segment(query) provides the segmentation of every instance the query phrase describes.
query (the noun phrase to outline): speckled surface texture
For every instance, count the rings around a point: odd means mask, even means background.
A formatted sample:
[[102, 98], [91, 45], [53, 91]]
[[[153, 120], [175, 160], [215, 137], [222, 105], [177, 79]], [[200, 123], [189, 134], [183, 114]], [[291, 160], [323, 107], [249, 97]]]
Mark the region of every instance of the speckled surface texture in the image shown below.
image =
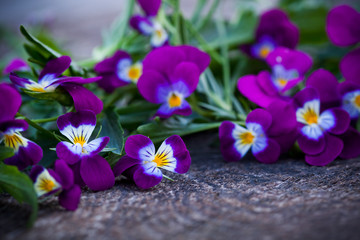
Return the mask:
[[149, 190], [141, 190], [125, 179], [119, 179], [114, 187], [108, 191], [94, 193], [87, 190], [83, 192], [79, 209], [74, 212], [67, 212], [57, 205], [56, 199], [52, 199], [40, 204], [39, 217], [32, 230], [24, 230], [26, 211], [7, 196], [0, 196], [0, 234], [5, 239], [183, 239], [334, 239], [357, 239], [360, 234], [360, 159], [338, 160], [326, 167], [310, 167], [301, 160], [282, 160], [272, 165], [261, 164], [250, 158], [238, 163], [224, 163], [221, 156], [216, 148], [206, 147], [216, 138], [215, 134], [205, 134], [186, 138], [187, 145], [191, 146], [192, 162], [191, 170], [185, 175], [170, 175], [176, 182], [165, 180], [159, 185]]

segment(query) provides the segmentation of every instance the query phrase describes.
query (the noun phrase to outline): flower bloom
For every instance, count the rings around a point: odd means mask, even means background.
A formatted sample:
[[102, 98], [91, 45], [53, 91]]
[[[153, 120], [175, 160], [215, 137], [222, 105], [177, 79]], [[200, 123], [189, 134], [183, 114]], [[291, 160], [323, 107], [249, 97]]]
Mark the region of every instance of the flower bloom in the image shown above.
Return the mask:
[[255, 109], [247, 116], [245, 128], [229, 121], [224, 121], [219, 128], [219, 135], [221, 146], [221, 151], [225, 161], [231, 162], [234, 161], [238, 161], [245, 156], [247, 152], [251, 149], [254, 156], [258, 161], [265, 163], [272, 163], [278, 160], [281, 150], [279, 144], [268, 136], [267, 132], [272, 123], [272, 117], [270, 113], [262, 109]]
[[172, 172], [182, 174], [188, 172], [191, 162], [190, 154], [180, 136], [174, 135], [166, 139], [161, 145], [157, 151], [155, 151], [155, 147], [151, 140], [147, 137], [142, 135], [133, 135], [128, 138], [125, 144], [125, 149], [126, 155], [124, 156], [118, 161], [113, 169], [115, 176], [122, 174], [134, 180], [135, 184], [139, 187], [145, 189], [151, 188], [161, 182], [163, 175], [160, 168]]
[[329, 38], [333, 44], [340, 46], [347, 46], [355, 44], [360, 42], [360, 24], [359, 26], [360, 18], [360, 13], [353, 8], [347, 5], [340, 5], [330, 10], [327, 16], [326, 23], [326, 31]]
[[337, 135], [343, 134], [348, 129], [350, 122], [349, 114], [345, 111], [339, 108], [332, 108], [321, 112], [320, 107], [320, 101], [318, 93], [314, 88], [308, 87], [294, 95], [293, 102], [296, 113], [296, 118], [298, 123], [299, 131], [298, 143], [301, 150], [306, 154], [305, 159], [310, 165], [323, 166], [328, 164], [334, 160], [342, 152], [344, 144], [342, 140]]
[[29, 71], [30, 69], [30, 68], [27, 63], [23, 59], [19, 58], [15, 58], [3, 69], [3, 73], [4, 75], [14, 71]]
[[108, 92], [113, 92], [116, 88], [121, 87], [130, 83], [137, 83], [138, 80], [142, 73], [142, 62], [133, 63], [130, 56], [127, 52], [118, 50], [112, 57], [105, 59], [97, 64], [94, 69], [97, 74], [103, 78], [97, 82], [99, 86]]
[[137, 0], [146, 15], [145, 17], [138, 15], [133, 16], [130, 20], [130, 25], [141, 34], [147, 36], [151, 36], [151, 45], [156, 48], [156, 47], [160, 47], [167, 44], [168, 40], [168, 35], [167, 33], [160, 23], [157, 22], [155, 18], [161, 5], [161, 0]]
[[80, 201], [81, 191], [80, 187], [74, 183], [74, 177], [73, 173], [71, 169], [64, 160], [55, 160], [54, 170], [45, 168], [37, 165], [33, 167], [30, 173], [30, 177], [34, 183], [34, 188], [36, 192], [38, 197], [49, 196], [55, 194], [59, 194], [59, 204], [68, 210], [72, 211], [76, 210]]
[[256, 30], [255, 37], [255, 44], [251, 45], [245, 45], [241, 46], [242, 50], [252, 56], [261, 59], [265, 59], [275, 48], [280, 46], [292, 49], [294, 49], [298, 43], [299, 39], [299, 31], [297, 27], [292, 23], [291, 23], [286, 14], [286, 13], [281, 10], [277, 9], [273, 9], [263, 13], [260, 18], [259, 24]]
[[200, 74], [206, 69], [210, 62], [210, 56], [194, 47], [188, 46], [180, 46], [174, 47], [170, 46], [166, 46], [152, 51], [145, 57], [143, 64], [143, 73], [138, 81], [137, 86], [142, 96], [149, 102], [161, 105], [155, 116], [163, 118], [168, 118], [174, 114], [183, 115], [189, 115], [192, 113], [189, 103], [184, 99], [189, 97], [196, 88], [199, 81]]
[[25, 131], [28, 127], [28, 123], [24, 120], [14, 119], [14, 118], [20, 107], [21, 103], [21, 97], [19, 93], [13, 88], [7, 84], [3, 83], [4, 84], [0, 84], [0, 143], [4, 142], [5, 146], [8, 147], [13, 148], [15, 155], [11, 157], [4, 160], [5, 164], [18, 166], [17, 167], [21, 170], [29, 166], [33, 165], [37, 163], [42, 159], [43, 153], [42, 149], [38, 145], [22, 136], [19, 132]]
[[60, 86], [66, 90], [70, 94], [73, 99], [76, 110], [91, 110], [97, 114], [101, 112], [103, 105], [102, 101], [95, 95], [90, 91], [81, 85], [97, 81], [102, 78], [99, 77], [84, 79], [80, 77], [59, 77], [65, 70], [69, 68], [71, 61], [70, 57], [66, 56], [63, 56], [58, 58], [50, 60], [41, 72], [39, 76], [39, 80], [38, 82], [28, 79], [22, 78], [18, 76], [14, 73], [10, 73], [10, 80], [16, 85], [21, 88], [24, 88], [32, 92], [37, 93], [43, 93], [54, 92], [56, 88]]
[[95, 191], [108, 189], [114, 185], [114, 177], [109, 164], [105, 159], [97, 154], [106, 146], [109, 141], [109, 137], [103, 137], [95, 139], [89, 142], [89, 139], [96, 125], [96, 117], [94, 113], [90, 111], [80, 111], [76, 113], [71, 112], [61, 116], [58, 118], [57, 123], [60, 132], [68, 138], [71, 142], [61, 141], [56, 147], [56, 151], [59, 158], [64, 160], [71, 165], [79, 165], [77, 166], [72, 166], [73, 169], [77, 169], [79, 171], [75, 171], [75, 178], [77, 183], [83, 182], [91, 189]]
[[312, 61], [311, 57], [301, 51], [293, 50], [281, 47], [278, 47], [267, 56], [266, 61], [272, 69], [272, 73], [265, 71], [261, 71], [257, 76], [253, 75], [248, 75], [241, 77], [238, 81], [238, 88], [241, 93], [250, 100], [262, 107], [266, 107], [275, 100], [282, 100], [286, 101], [290, 99], [286, 96], [286, 93], [304, 79], [304, 75], [312, 67]]

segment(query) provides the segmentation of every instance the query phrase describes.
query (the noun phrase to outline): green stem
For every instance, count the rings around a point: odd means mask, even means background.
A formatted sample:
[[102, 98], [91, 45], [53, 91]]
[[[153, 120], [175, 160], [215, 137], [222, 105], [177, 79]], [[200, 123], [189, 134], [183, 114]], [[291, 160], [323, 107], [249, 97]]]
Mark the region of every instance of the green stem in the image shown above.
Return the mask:
[[59, 116], [56, 116], [56, 117], [41, 119], [37, 119], [31, 120], [32, 122], [37, 123], [41, 123], [52, 122], [57, 120]]
[[174, 0], [174, 4], [175, 12], [174, 11], [175, 25], [176, 30], [175, 39], [175, 45], [181, 45], [182, 43], [181, 33], [180, 18], [181, 17], [180, 12], [180, 7], [179, 0]]
[[212, 19], [213, 16], [215, 11], [217, 8], [219, 4], [219, 0], [215, 0], [212, 5], [207, 15], [205, 16], [207, 17], [202, 18], [201, 21], [198, 22], [198, 24], [196, 24], [196, 30], [199, 31], [207, 24], [210, 19]]

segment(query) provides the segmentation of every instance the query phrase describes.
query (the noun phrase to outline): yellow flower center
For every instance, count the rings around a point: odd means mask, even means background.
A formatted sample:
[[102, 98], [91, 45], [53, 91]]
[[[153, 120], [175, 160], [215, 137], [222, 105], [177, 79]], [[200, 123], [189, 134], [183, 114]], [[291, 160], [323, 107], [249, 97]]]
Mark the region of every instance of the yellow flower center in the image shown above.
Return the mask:
[[250, 132], [243, 132], [245, 133], [241, 133], [239, 137], [240, 137], [241, 141], [241, 144], [252, 144], [254, 140], [255, 136]]
[[180, 97], [174, 93], [172, 93], [172, 94], [168, 100], [169, 105], [171, 108], [180, 106], [182, 101]]
[[39, 86], [28, 86], [27, 89], [32, 91], [35, 92], [40, 92], [45, 93], [46, 92], [45, 89]]
[[49, 192], [53, 190], [54, 190], [55, 184], [52, 180], [44, 178], [41, 178], [40, 181], [39, 186], [38, 186], [40, 190], [47, 192]]
[[262, 46], [264, 47], [261, 47], [259, 54], [261, 58], [266, 58], [271, 51], [272, 50], [268, 47], [266, 46]]
[[283, 78], [278, 78], [277, 81], [279, 85], [283, 87], [284, 86], [287, 84], [287, 80]]
[[153, 162], [155, 162], [157, 165], [157, 167], [162, 167], [168, 165], [167, 159], [167, 155], [163, 153], [159, 154], [157, 154], [154, 159]]
[[318, 122], [318, 116], [313, 109], [312, 110], [311, 108], [307, 110], [303, 117], [304, 117], [304, 119], [309, 125], [313, 124], [317, 124]]
[[26, 143], [24, 141], [18, 134], [14, 133], [10, 135], [5, 135], [4, 138], [4, 143], [6, 147], [8, 147], [12, 148], [16, 150], [21, 146], [24, 146]]
[[82, 136], [76, 136], [74, 139], [74, 144], [75, 144], [79, 143], [83, 148], [83, 146], [86, 142], [85, 137], [81, 135]]
[[141, 69], [137, 66], [131, 66], [128, 73], [128, 77], [133, 81], [137, 81], [141, 75], [142, 73]]
[[162, 36], [162, 31], [160, 30], [156, 30], [155, 33], [158, 38], [161, 38]]
[[356, 96], [354, 100], [354, 104], [358, 107], [360, 107], [360, 94]]

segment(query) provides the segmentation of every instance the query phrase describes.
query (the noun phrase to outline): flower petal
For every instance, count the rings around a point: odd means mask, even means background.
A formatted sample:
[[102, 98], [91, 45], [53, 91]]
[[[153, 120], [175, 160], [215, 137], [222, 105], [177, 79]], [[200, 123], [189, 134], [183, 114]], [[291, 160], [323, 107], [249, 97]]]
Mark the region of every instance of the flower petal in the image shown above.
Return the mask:
[[30, 70], [30, 68], [27, 63], [27, 62], [20, 58], [15, 58], [3, 69], [3, 75], [9, 74], [10, 72], [17, 71], [26, 71]]
[[65, 70], [69, 68], [71, 63], [71, 58], [68, 56], [61, 56], [61, 57], [50, 60], [45, 66], [43, 70], [41, 72], [39, 76], [39, 83], [41, 83], [46, 77], [44, 76], [48, 75], [50, 76], [51, 75], [53, 79], [54, 79], [62, 74]]
[[134, 181], [137, 186], [143, 189], [147, 189], [152, 187], [160, 183], [162, 179], [162, 172], [156, 167], [155, 167], [153, 163], [150, 163], [143, 165], [137, 169], [134, 173], [133, 178]]
[[54, 169], [60, 178], [60, 182], [62, 186], [63, 189], [68, 189], [74, 185], [74, 174], [72, 170], [63, 159], [59, 159], [55, 161], [55, 164]]
[[76, 163], [68, 166], [72, 169], [74, 176], [74, 182], [75, 184], [80, 186], [81, 187], [85, 187], [86, 185], [81, 176], [80, 171], [81, 165], [81, 161], [79, 161]]
[[266, 133], [270, 136], [278, 136], [292, 132], [297, 129], [296, 113], [292, 105], [289, 103], [281, 101], [275, 101], [269, 105], [266, 109], [271, 115], [272, 117], [272, 123], [270, 127]]
[[81, 194], [81, 190], [79, 186], [78, 185], [74, 185], [69, 189], [61, 192], [59, 196], [59, 204], [63, 207], [68, 210], [73, 211], [77, 209], [80, 201]]
[[141, 160], [132, 158], [126, 155], [122, 157], [118, 161], [113, 168], [113, 172], [115, 177], [119, 176], [120, 175], [125, 171], [131, 167], [137, 164], [141, 164], [142, 162]]
[[75, 144], [68, 142], [62, 141], [64, 142], [59, 142], [56, 147], [56, 151], [57, 155], [60, 159], [64, 159], [68, 164], [74, 164], [78, 162], [81, 158], [82, 154], [82, 146], [78, 143], [79, 144]]
[[[350, 118], [349, 114], [345, 111], [339, 108], [333, 108], [326, 111], [325, 111], [320, 115], [319, 124], [324, 130], [326, 130], [331, 133], [336, 135], [344, 133], [349, 127], [350, 122]], [[325, 118], [329, 119], [329, 121], [325, 121], [327, 120]], [[328, 115], [328, 117], [325, 116]], [[326, 123], [329, 122], [328, 124]]]
[[[326, 142], [325, 141], [324, 135], [316, 124], [313, 126], [304, 126], [301, 132], [298, 137], [298, 143], [300, 148], [304, 153], [313, 155], [321, 153], [324, 150]], [[313, 139], [316, 137], [318, 139]], [[306, 128], [306, 130], [303, 129]]]
[[341, 135], [339, 136], [343, 142], [344, 144], [344, 146], [340, 155], [341, 158], [346, 159], [354, 158], [359, 156], [360, 154], [360, 147], [359, 149], [360, 143], [360, 134], [355, 128], [351, 127], [349, 127], [347, 131]]
[[333, 44], [340, 46], [346, 46], [354, 44], [360, 41], [360, 27], [358, 23], [360, 22], [360, 14], [356, 10], [349, 6], [345, 5], [340, 5], [330, 10], [327, 16], [326, 23], [326, 31], [330, 40], [331, 40]]
[[131, 135], [133, 136], [129, 136], [125, 144], [125, 151], [128, 156], [132, 158], [137, 159], [144, 161], [152, 161], [155, 155], [155, 147], [152, 141], [147, 137], [143, 135]]
[[161, 0], [138, 0], [138, 2], [141, 7], [144, 11], [147, 16], [156, 16], [161, 5]]
[[359, 80], [360, 73], [360, 69], [357, 64], [360, 60], [360, 48], [358, 48], [354, 50], [345, 55], [343, 59], [341, 60], [340, 65], [340, 69], [342, 74], [346, 80], [352, 81], [358, 84], [360, 84], [360, 78]]
[[187, 116], [191, 114], [192, 112], [192, 110], [189, 104], [186, 100], [183, 99], [181, 105], [178, 107], [170, 107], [168, 103], [166, 103], [162, 104], [156, 113], [155, 116], [159, 116], [161, 118], [168, 118], [172, 116], [173, 115], [178, 115]]
[[7, 133], [20, 132], [24, 131], [28, 129], [28, 124], [25, 120], [19, 119], [13, 119], [15, 120], [11, 120], [0, 122], [0, 131], [6, 134]]
[[90, 154], [96, 154], [100, 152], [101, 150], [105, 148], [105, 147], [108, 143], [110, 139], [110, 138], [106, 136], [104, 137], [97, 138], [90, 142], [86, 144], [85, 144], [83, 148]]
[[102, 111], [103, 107], [103, 103], [94, 93], [82, 86], [76, 84], [70, 83], [65, 83], [61, 85], [61, 86], [66, 89], [67, 92], [72, 96], [74, 103], [75, 108], [77, 111], [88, 110], [92, 111], [96, 114], [98, 114]]
[[[26, 84], [31, 84], [32, 82], [33, 81], [25, 78], [20, 77], [14, 73], [12, 71], [9, 75], [9, 78], [13, 84], [14, 84], [18, 87], [25, 87]], [[4, 85], [6, 85], [5, 83]]]
[[317, 100], [320, 98], [316, 89], [311, 87], [306, 87], [301, 91], [295, 94], [295, 95], [293, 98], [293, 104], [296, 109], [299, 108], [303, 108], [304, 104], [313, 100]]
[[65, 83], [72, 83], [81, 85], [86, 84], [92, 83], [98, 81], [102, 79], [102, 77], [85, 78], [79, 77], [61, 77], [54, 81], [46, 87], [48, 87], [54, 85], [59, 85]]
[[129, 84], [129, 82], [121, 80], [115, 73], [111, 73], [113, 74], [104, 74], [102, 75], [102, 79], [97, 82], [98, 86], [104, 89], [106, 92], [111, 93], [117, 88], [124, 86]]
[[[190, 62], [184, 62], [177, 65], [173, 74], [171, 78], [172, 83], [182, 82], [183, 84], [184, 82], [187, 87], [187, 91], [184, 95], [184, 97], [186, 97], [190, 96], [193, 91], [195, 91], [196, 88], [198, 84], [200, 76], [200, 73], [198, 67], [194, 64]], [[174, 92], [175, 90], [175, 85], [172, 85]]]
[[280, 155], [280, 145], [274, 140], [269, 138], [267, 139], [266, 140], [266, 147], [261, 151], [254, 151], [254, 147], [253, 149], [253, 153], [256, 159], [261, 162], [264, 163], [273, 163], [277, 161]]
[[117, 69], [117, 66], [120, 60], [123, 59], [127, 59], [131, 60], [131, 59], [130, 55], [126, 52], [125, 51], [117, 50], [112, 57], [107, 58], [100, 62], [95, 65], [94, 70], [99, 74], [106, 74], [115, 73]]
[[205, 70], [209, 65], [211, 60], [210, 56], [206, 53], [202, 51], [195, 47], [187, 45], [183, 45], [181, 46], [177, 46], [176, 48], [181, 50], [185, 55], [185, 57], [184, 61], [189, 62], [191, 62], [197, 65], [200, 74], [205, 71]]
[[108, 162], [102, 157], [98, 155], [91, 155], [91, 156], [83, 158], [81, 161], [80, 173], [83, 180], [90, 189], [94, 191], [100, 191], [108, 189], [113, 186], [115, 182], [115, 178], [110, 166]]
[[271, 76], [269, 72], [267, 71], [261, 71], [258, 75], [256, 81], [257, 84], [260, 88], [262, 92], [270, 97], [278, 97], [279, 93], [279, 91], [275, 86], [271, 78]]
[[95, 114], [91, 111], [81, 111], [77, 112], [72, 112], [65, 114], [61, 116], [57, 119], [57, 124], [59, 129], [62, 134], [66, 136], [69, 140], [73, 141], [73, 139], [77, 136], [83, 136], [86, 141], [87, 142], [91, 135], [95, 127], [96, 123], [96, 118]]
[[170, 93], [170, 83], [163, 75], [156, 71], [150, 70], [148, 70], [143, 72], [137, 83], [137, 86], [142, 96], [148, 101], [152, 103], [156, 103], [156, 104], [165, 102], [169, 93]]
[[270, 127], [272, 122], [272, 118], [271, 114], [267, 111], [262, 109], [255, 109], [249, 113], [246, 119], [246, 124], [251, 123], [257, 123], [261, 125], [263, 130], [264, 131], [265, 131]]
[[9, 85], [5, 83], [1, 83], [0, 86], [0, 122], [11, 120], [14, 118], [20, 107], [21, 103], [21, 96], [14, 88]]
[[27, 142], [27, 146], [20, 146], [18, 150], [13, 157], [4, 160], [4, 163], [9, 165], [13, 165], [17, 166], [19, 170], [23, 170], [25, 168], [36, 164], [39, 163], [43, 156], [43, 152], [40, 146], [39, 146], [35, 143], [29, 140]]
[[305, 160], [308, 164], [316, 166], [324, 166], [336, 159], [336, 158], [341, 152], [343, 148], [343, 142], [337, 137], [333, 136], [329, 134], [325, 134], [325, 147], [323, 151], [319, 154], [315, 155], [307, 155], [305, 156]]
[[234, 129], [236, 126], [235, 124], [229, 121], [225, 121], [220, 125], [219, 130], [219, 136], [221, 147], [221, 152], [225, 161], [229, 162], [238, 161], [240, 160], [242, 156], [240, 152], [239, 153], [235, 147], [235, 145], [236, 139], [234, 139], [232, 134]]

